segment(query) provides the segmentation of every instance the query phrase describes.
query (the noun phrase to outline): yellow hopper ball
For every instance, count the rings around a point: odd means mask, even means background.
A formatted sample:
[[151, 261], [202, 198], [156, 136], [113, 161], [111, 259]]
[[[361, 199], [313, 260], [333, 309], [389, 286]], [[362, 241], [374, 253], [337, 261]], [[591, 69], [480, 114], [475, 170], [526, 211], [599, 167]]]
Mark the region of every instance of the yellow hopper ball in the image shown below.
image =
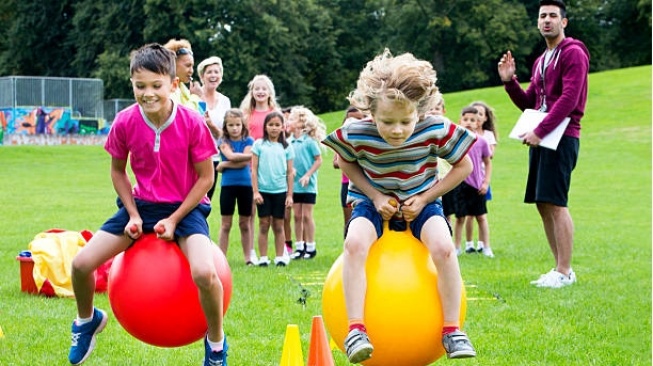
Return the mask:
[[[441, 342], [443, 322], [442, 307], [437, 288], [437, 272], [427, 248], [408, 231], [401, 232], [388, 230], [386, 222], [383, 234], [371, 247], [366, 264], [367, 286], [365, 305], [364, 322], [374, 349], [371, 359], [362, 363], [366, 366], [428, 366], [446, 353]], [[348, 320], [346, 311], [342, 281], [343, 258], [341, 254], [333, 264], [325, 281], [322, 297], [323, 318], [327, 329], [339, 348], [344, 351], [344, 341], [348, 332]], [[466, 311], [466, 293], [463, 285], [461, 299], [460, 324], [462, 328]]]

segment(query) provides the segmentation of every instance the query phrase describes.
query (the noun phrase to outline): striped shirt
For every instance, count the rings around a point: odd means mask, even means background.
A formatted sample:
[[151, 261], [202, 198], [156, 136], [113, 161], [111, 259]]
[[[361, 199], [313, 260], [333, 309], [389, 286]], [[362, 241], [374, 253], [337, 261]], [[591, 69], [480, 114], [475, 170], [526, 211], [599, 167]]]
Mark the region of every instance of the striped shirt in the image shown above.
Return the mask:
[[[476, 140], [477, 135], [443, 118], [430, 116], [418, 122], [413, 133], [402, 146], [396, 147], [385, 142], [378, 132], [375, 123], [370, 120], [357, 120], [347, 123], [327, 136], [322, 143], [331, 148], [347, 162], [358, 164], [374, 188], [384, 194], [392, 196], [401, 202], [432, 187], [438, 180], [438, 156], [452, 164], [459, 162], [466, 154]], [[350, 181], [347, 203], [355, 203], [368, 198]]]

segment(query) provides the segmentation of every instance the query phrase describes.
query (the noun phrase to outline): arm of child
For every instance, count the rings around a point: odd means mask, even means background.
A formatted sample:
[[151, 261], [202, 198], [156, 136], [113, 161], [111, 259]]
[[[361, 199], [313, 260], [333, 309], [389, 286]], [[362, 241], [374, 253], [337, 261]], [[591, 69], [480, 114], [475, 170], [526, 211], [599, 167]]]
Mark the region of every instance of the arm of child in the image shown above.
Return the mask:
[[308, 184], [312, 175], [318, 170], [322, 163], [322, 159], [321, 155], [318, 155], [314, 156], [314, 162], [311, 167], [299, 180], [299, 182], [302, 187], [306, 187]]
[[334, 154], [333, 163], [333, 167], [336, 169], [340, 169], [339, 164], [339, 156], [338, 154]]
[[259, 160], [258, 155], [254, 154], [253, 153], [252, 160], [251, 179], [252, 183], [253, 197], [254, 202], [258, 205], [263, 204], [263, 199], [259, 191], [258, 182], [258, 170]]
[[492, 172], [492, 161], [491, 156], [488, 156], [483, 158], [483, 159], [485, 166], [485, 174], [483, 183], [479, 192], [480, 195], [485, 195], [487, 192], [490, 185]]
[[434, 201], [460, 184], [473, 170], [473, 166], [470, 158], [466, 154], [462, 159], [452, 165], [448, 173], [436, 184], [427, 190], [406, 200], [401, 207], [401, 211], [403, 216], [406, 221], [412, 221], [418, 216], [426, 204]]
[[292, 208], [293, 202], [293, 194], [294, 172], [293, 161], [294, 160], [291, 159], [287, 160], [287, 172], [286, 176], [287, 182], [287, 188], [288, 186], [286, 198], [285, 205], [288, 209], [288, 207]]
[[200, 162], [194, 163], [194, 169], [199, 177], [184, 200], [178, 208], [168, 217], [159, 221], [155, 226], [155, 231], [163, 225], [164, 231], [157, 235], [164, 240], [174, 240], [174, 232], [177, 224], [191, 211], [199, 204], [213, 184], [214, 178], [214, 171], [212, 159], [210, 157]]
[[226, 169], [237, 169], [245, 167], [249, 165], [251, 163], [248, 161], [235, 162], [231, 161], [221, 161], [215, 169], [219, 172], [223, 172], [225, 168]]
[[[129, 215], [130, 219], [124, 229], [126, 235], [133, 239], [137, 239], [142, 233], [142, 220], [138, 211], [132, 192], [132, 185], [126, 170], [127, 164], [127, 160], [112, 158], [110, 172], [112, 182], [115, 190]], [[131, 229], [132, 225], [136, 225], [137, 228], [136, 232], [132, 232]]]
[[218, 147], [223, 155], [230, 161], [235, 162], [239, 162], [244, 161], [248, 162], [251, 160], [252, 156], [251, 150], [251, 146], [247, 146], [242, 153], [234, 152], [230, 145], [227, 143], [223, 143]]
[[356, 163], [347, 162], [345, 159], [339, 159], [339, 164], [341, 169], [354, 184], [359, 189], [371, 200], [372, 200], [376, 209], [382, 216], [384, 220], [389, 220], [398, 212], [398, 208], [390, 204], [390, 200], [395, 198], [384, 194], [374, 188], [368, 180], [368, 179], [364, 174], [360, 166]]

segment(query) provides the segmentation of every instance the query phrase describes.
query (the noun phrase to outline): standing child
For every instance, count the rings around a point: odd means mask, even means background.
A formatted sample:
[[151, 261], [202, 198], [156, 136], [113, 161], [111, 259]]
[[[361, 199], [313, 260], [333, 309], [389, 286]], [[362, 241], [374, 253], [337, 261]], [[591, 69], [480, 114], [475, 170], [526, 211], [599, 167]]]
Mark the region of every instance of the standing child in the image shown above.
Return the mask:
[[[248, 129], [250, 136], [255, 140], [263, 138], [264, 134], [263, 126], [265, 117], [270, 113], [279, 109], [276, 99], [275, 89], [271, 79], [266, 75], [255, 75], [252, 80], [248, 83], [248, 92], [241, 102], [240, 108], [244, 115], [246, 125]], [[253, 204], [250, 224], [253, 229], [255, 226], [255, 216], [257, 208], [255, 204]], [[254, 245], [252, 235], [252, 248]]]
[[236, 203], [238, 204], [239, 225], [244, 257], [246, 265], [253, 265], [257, 264], [257, 259], [253, 253], [251, 220], [253, 199], [251, 176], [251, 161], [252, 155], [251, 151], [254, 140], [249, 136], [242, 112], [236, 108], [228, 110], [225, 114], [222, 137], [219, 141], [221, 160], [216, 170], [222, 174], [220, 197], [221, 225], [219, 241], [220, 247], [226, 256], [229, 243], [229, 234], [231, 229]]
[[248, 92], [241, 103], [240, 108], [243, 112], [248, 129], [251, 137], [255, 140], [263, 138], [264, 132], [263, 126], [265, 117], [270, 113], [280, 109], [276, 100], [275, 89], [271, 79], [265, 75], [256, 75], [248, 84]]
[[[292, 207], [286, 207], [284, 218], [285, 249], [287, 254], [291, 256], [292, 250]], [[292, 107], [286, 107], [282, 109], [282, 113], [284, 117], [285, 125], [284, 131], [287, 136], [291, 136], [293, 132], [293, 127], [290, 122], [289, 118]], [[293, 177], [294, 180], [294, 174]]]
[[[461, 307], [462, 279], [449, 228], [438, 198], [458, 184], [471, 172], [472, 164], [466, 154], [476, 139], [474, 134], [447, 121], [424, 116], [433, 107], [437, 90], [435, 71], [429, 62], [420, 60], [407, 53], [394, 58], [387, 49], [366, 65], [359, 77], [356, 89], [349, 96], [350, 103], [364, 112], [370, 112], [371, 119], [346, 124], [329, 135], [323, 142], [340, 155], [339, 164], [350, 180], [348, 201], [355, 204], [344, 243], [343, 263], [343, 284], [349, 327], [349, 332], [344, 344], [350, 363], [360, 363], [371, 357], [373, 348], [363, 321], [367, 286], [365, 266], [370, 247], [382, 234], [382, 222], [400, 213], [405, 221], [391, 221], [391, 226], [409, 225], [414, 236], [428, 248], [439, 277], [438, 286], [444, 321], [442, 342], [449, 358], [475, 357], [476, 353], [466, 334], [460, 330], [459, 316]], [[437, 157], [442, 157], [452, 164], [450, 172], [440, 181], [437, 176]], [[399, 207], [392, 206], [392, 200], [400, 203]]]
[[254, 201], [258, 207], [259, 227], [258, 241], [259, 247], [259, 266], [267, 266], [271, 263], [267, 256], [268, 248], [268, 234], [271, 224], [273, 230], [276, 256], [273, 263], [278, 266], [287, 266], [291, 260], [285, 250], [284, 219], [285, 208], [292, 205], [293, 186], [292, 177], [290, 173], [293, 169], [293, 162], [294, 156], [292, 148], [285, 140], [283, 116], [280, 112], [275, 111], [266, 116], [263, 124], [264, 132], [263, 138], [255, 141], [252, 150], [252, 184]]
[[[496, 131], [496, 119], [493, 110], [485, 103], [481, 101], [475, 101], [469, 105], [477, 109], [479, 122], [477, 130], [475, 132], [486, 140], [489, 145], [491, 153], [491, 158], [493, 158], [495, 152], [495, 148], [497, 144]], [[484, 244], [479, 238], [477, 246], [474, 250], [473, 241], [473, 219], [471, 216], [465, 218], [466, 251], [468, 253], [478, 252], [483, 254]], [[485, 200], [490, 201], [492, 198], [491, 186], [488, 187]], [[485, 169], [485, 165], [483, 165], [483, 169]], [[492, 254], [490, 249], [490, 254]]]
[[[455, 212], [455, 201], [454, 199], [458, 186], [457, 186], [444, 194], [441, 198], [443, 213], [449, 224], [451, 227], [452, 217]], [[436, 95], [436, 100], [435, 105], [426, 115], [437, 116], [437, 118], [444, 118], [451, 123], [445, 116], [446, 111], [444, 98], [442, 94], [438, 92]], [[445, 159], [439, 158], [438, 157], [438, 178], [443, 179], [452, 167]], [[457, 249], [457, 256], [462, 252]]]
[[[349, 180], [346, 174], [342, 173], [341, 185], [340, 190], [340, 201], [343, 212], [344, 226], [343, 225], [344, 231], [344, 238], [346, 236], [347, 226], [348, 223], [351, 218], [352, 210], [351, 204], [347, 203], [348, 188], [349, 184]], [[356, 120], [360, 120], [366, 117], [364, 114], [356, 108], [350, 106], [347, 110], [344, 118], [342, 124], [343, 125], [351, 119]], [[339, 169], [339, 161], [338, 154], [334, 154], [333, 165], [335, 169]]]
[[[217, 152], [211, 135], [200, 114], [174, 102], [171, 96], [178, 84], [178, 79], [175, 75], [175, 54], [158, 44], [148, 44], [132, 53], [130, 64], [131, 82], [136, 103], [120, 112], [112, 125], [105, 147], [111, 157], [111, 177], [118, 196], [118, 211], [97, 232], [89, 242], [74, 258], [72, 266], [72, 279], [78, 315], [72, 326], [72, 344], [69, 355], [70, 364], [79, 365], [87, 359], [94, 348], [96, 335], [103, 330], [107, 322], [107, 314], [93, 306], [95, 284], [94, 271], [103, 263], [126, 249], [145, 232], [157, 232], [159, 237], [165, 240], [176, 240], [189, 263], [208, 325], [208, 332], [204, 339], [205, 351], [204, 365], [227, 365], [227, 344], [223, 329], [223, 288], [212, 259], [212, 244], [206, 219], [212, 209], [206, 194], [213, 182], [213, 170], [211, 156]], [[126, 168], [128, 160], [137, 183], [132, 187]]]
[[[468, 153], [473, 165], [473, 172], [467, 176], [457, 189], [455, 207], [456, 220], [454, 232], [454, 236], [457, 250], [459, 251], [462, 238], [462, 233], [466, 217], [475, 217], [479, 228], [479, 241], [483, 254], [488, 257], [494, 257], [490, 244], [489, 235], [489, 225], [487, 219], [486, 193], [490, 183], [492, 170], [491, 159], [491, 153], [488, 142], [478, 134], [478, 138]], [[474, 133], [480, 125], [478, 118], [478, 112], [475, 107], [469, 106], [462, 109], [459, 125]], [[467, 243], [466, 252], [470, 253], [475, 251], [472, 243]]]
[[295, 251], [290, 258], [295, 259], [313, 259], [317, 253], [315, 238], [315, 222], [313, 216], [313, 209], [316, 202], [317, 192], [317, 172], [322, 163], [321, 149], [319, 143], [325, 136], [326, 127], [322, 121], [307, 108], [303, 107], [294, 107], [291, 111], [289, 118], [294, 133], [289, 140], [295, 156], [294, 163], [293, 207], [296, 243]]

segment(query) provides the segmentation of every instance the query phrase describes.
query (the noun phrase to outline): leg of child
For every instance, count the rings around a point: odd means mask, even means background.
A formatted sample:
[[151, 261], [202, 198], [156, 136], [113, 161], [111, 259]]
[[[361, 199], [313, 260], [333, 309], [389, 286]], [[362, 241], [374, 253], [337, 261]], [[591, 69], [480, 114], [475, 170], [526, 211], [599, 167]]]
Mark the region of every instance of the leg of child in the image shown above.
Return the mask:
[[104, 231], [98, 231], [91, 239], [77, 254], [73, 260], [71, 276], [79, 318], [89, 318], [93, 316], [93, 303], [95, 288], [95, 278], [94, 273], [97, 268], [111, 258], [127, 249], [133, 241], [129, 238], [123, 235], [117, 236]]
[[465, 217], [465, 229], [466, 249], [466, 253], [468, 249], [471, 249], [473, 253], [474, 252], [475, 252], [473, 240], [474, 228], [474, 216], [469, 215]]
[[263, 257], [267, 258], [268, 252], [268, 233], [270, 228], [271, 222], [271, 216], [267, 216], [265, 217], [259, 217], [259, 226], [258, 239], [259, 255], [262, 259]]
[[286, 249], [289, 255], [292, 253], [292, 223], [291, 225], [292, 217], [292, 208], [290, 207], [286, 207], [285, 209], [284, 222], [284, 232]]
[[316, 254], [315, 227], [315, 222], [313, 218], [313, 211], [314, 205], [307, 203], [302, 205], [302, 216], [304, 235], [303, 235], [306, 245], [305, 247], [306, 251], [304, 258], [307, 259], [313, 258]]
[[[454, 249], [447, 225], [444, 218], [439, 216], [433, 216], [426, 221], [421, 230], [421, 240], [428, 248], [438, 272], [438, 289], [442, 303], [444, 322], [445, 326], [448, 324], [459, 324], [459, 319], [461, 302], [462, 280], [458, 261], [457, 257], [454, 253]], [[455, 222], [462, 229], [464, 218], [461, 218]]]
[[241, 240], [243, 251], [244, 258], [246, 263], [253, 262], [252, 253], [253, 248], [252, 243], [251, 217], [252, 216], [239, 216], [239, 227], [241, 235]]
[[462, 252], [461, 251], [462, 233], [465, 221], [465, 216], [460, 216], [456, 215], [456, 217], [454, 227], [454, 234], [455, 248], [458, 254]]
[[376, 231], [372, 223], [368, 220], [362, 217], [358, 217], [351, 221], [344, 244], [343, 263], [343, 284], [347, 314], [350, 321], [354, 319], [362, 320], [364, 317], [364, 311], [366, 288], [367, 284], [365, 266], [370, 247], [377, 239]]
[[272, 227], [274, 236], [275, 244], [276, 257], [285, 257], [285, 246], [284, 223], [284, 218], [272, 218]]
[[223, 287], [218, 275], [213, 259], [212, 246], [212, 242], [207, 236], [200, 234], [194, 234], [184, 238], [178, 238], [180, 248], [188, 260], [193, 280], [199, 291], [200, 303], [207, 321], [208, 329], [207, 336], [209, 342], [221, 343], [224, 337], [223, 328]]
[[222, 215], [221, 218], [221, 224], [219, 240], [219, 246], [222, 251], [226, 257], [229, 243], [229, 236], [232, 225], [233, 215]]
[[294, 218], [295, 236], [295, 253], [293, 253], [293, 259], [302, 259], [305, 252], [306, 246], [305, 248], [306, 239], [304, 236], [304, 226], [303, 215], [304, 205], [301, 203], [293, 203], [293, 208], [292, 210]]
[[478, 222], [479, 238], [479, 242], [483, 243], [482, 253], [489, 257], [493, 257], [494, 256], [492, 252], [490, 244], [490, 240], [489, 223], [487, 217], [487, 213], [482, 215], [476, 216], [477, 224]]

